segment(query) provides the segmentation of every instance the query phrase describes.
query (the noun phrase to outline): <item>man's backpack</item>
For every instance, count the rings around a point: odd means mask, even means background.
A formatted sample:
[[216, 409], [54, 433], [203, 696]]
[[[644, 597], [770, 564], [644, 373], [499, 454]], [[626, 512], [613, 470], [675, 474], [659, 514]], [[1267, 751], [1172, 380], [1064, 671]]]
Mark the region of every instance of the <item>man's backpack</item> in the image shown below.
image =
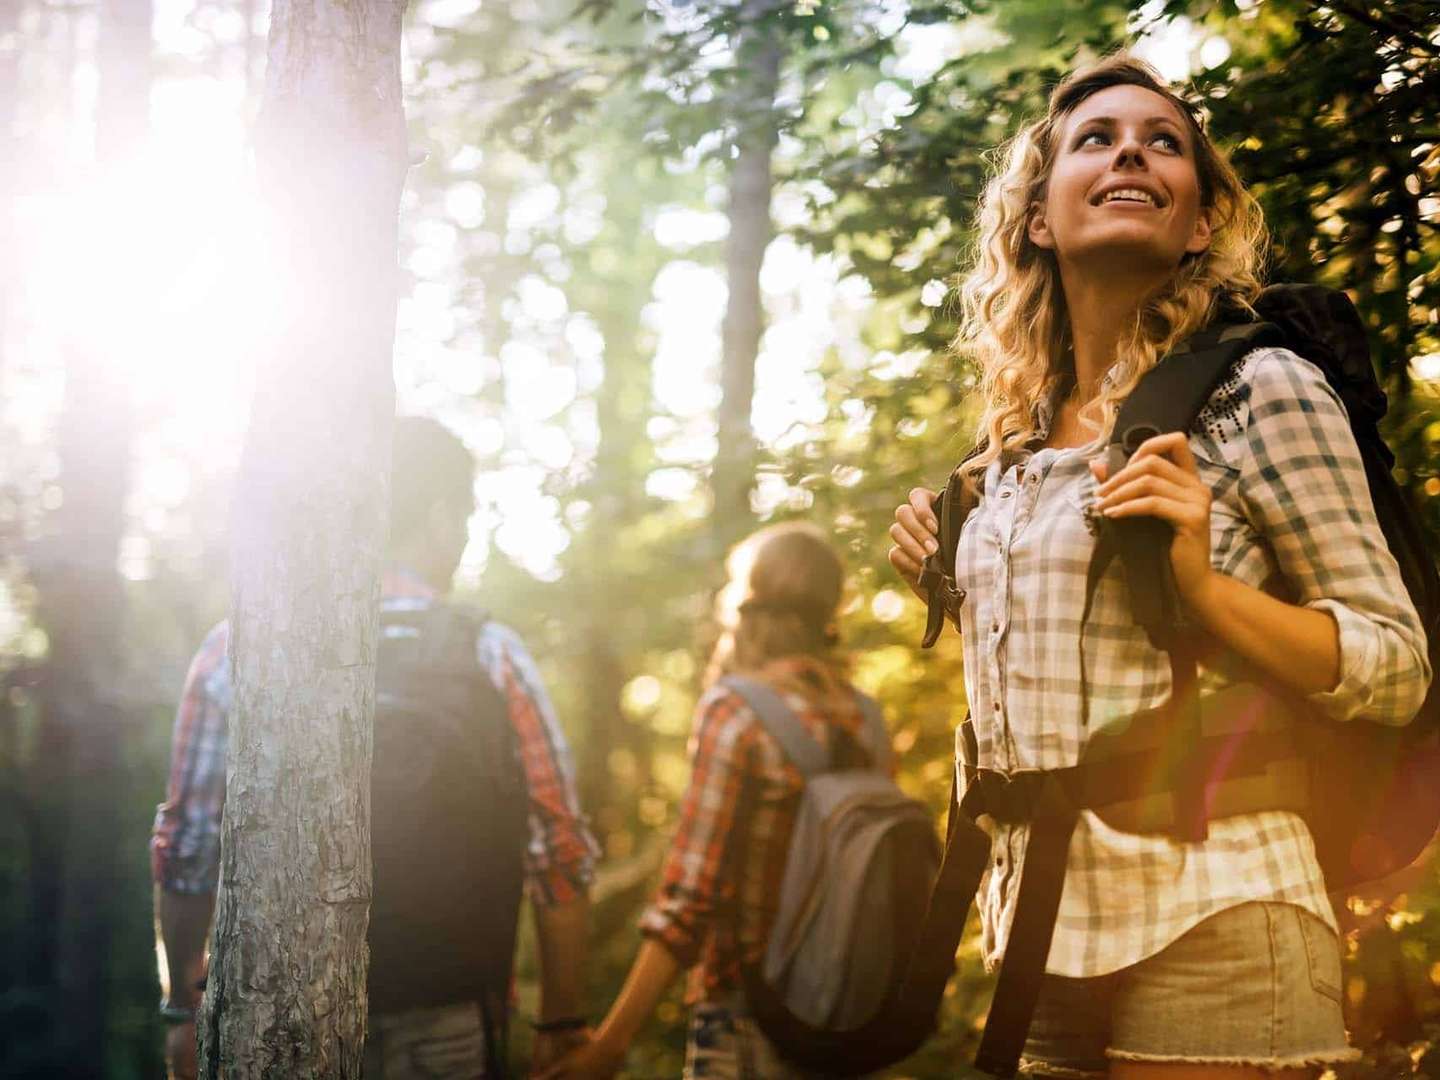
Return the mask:
[[[997, 813], [1034, 824], [1009, 948], [977, 1064], [999, 1076], [1013, 1073], [1043, 972], [1064, 873], [1065, 845], [1079, 809], [1091, 809], [1115, 828], [1200, 839], [1209, 819], [1265, 809], [1292, 809], [1306, 817], [1330, 891], [1389, 874], [1413, 861], [1434, 836], [1440, 821], [1440, 689], [1434, 684], [1412, 724], [1398, 729], [1357, 721], [1342, 725], [1318, 716], [1295, 695], [1272, 684], [1241, 684], [1204, 699], [1195, 692], [1199, 656], [1193, 628], [1187, 626], [1169, 562], [1170, 526], [1154, 518], [1108, 522], [1097, 543], [1088, 578], [1085, 617], [1099, 580], [1115, 555], [1121, 559], [1135, 613], [1154, 646], [1167, 652], [1172, 672], [1172, 699], [1153, 716], [1133, 719], [1120, 738], [1093, 731], [1080, 764], [1071, 769], [1001, 776], [967, 763], [966, 805], [952, 805], [951, 835], [968, 841], [965, 851], [948, 850], [942, 874], [978, 883], [978, 840], [971, 831], [976, 813]], [[1424, 627], [1432, 669], [1440, 659], [1440, 580], [1412, 508], [1391, 474], [1394, 458], [1378, 433], [1387, 402], [1373, 372], [1363, 323], [1345, 294], [1313, 286], [1285, 285], [1264, 290], [1255, 307], [1262, 321], [1227, 312], [1145, 375], [1119, 411], [1107, 458], [1112, 475], [1146, 439], [1165, 432], [1190, 430], [1212, 393], [1243, 355], [1264, 345], [1284, 345], [1320, 368], [1345, 405], [1365, 467], [1376, 516]], [[975, 503], [957, 468], [935, 506], [941, 530], [939, 551], [926, 560], [920, 584], [929, 591], [929, 618], [924, 643], [929, 648], [965, 599], [954, 578], [954, 556], [961, 526]], [[1077, 648], [1083, 658], [1084, 616]]]
[[369, 999], [373, 1013], [386, 1013], [470, 1001], [479, 1002], [485, 1022], [489, 1076], [504, 1076], [505, 1033], [503, 1019], [508, 1001], [523, 873], [522, 858], [528, 835], [526, 790], [504, 697], [479, 666], [476, 642], [484, 619], [446, 605], [381, 611], [370, 800], [374, 878], [370, 923]]
[[939, 863], [939, 848], [930, 811], [900, 790], [888, 774], [889, 742], [877, 702], [857, 694], [864, 717], [864, 743], [870, 758], [869, 767], [837, 767], [833, 751], [813, 736], [775, 690], [757, 681], [730, 675], [723, 683], [746, 700], [767, 732], [779, 743], [789, 761], [805, 778], [805, 788], [791, 837], [775, 921], [762, 962], [743, 967], [747, 1002], [759, 1026], [783, 1057], [798, 1066], [831, 1075], [856, 1075], [889, 1062], [857, 1061], [854, 1049], [843, 1046], [845, 1034], [861, 1030], [881, 1016], [893, 988], [903, 981]]

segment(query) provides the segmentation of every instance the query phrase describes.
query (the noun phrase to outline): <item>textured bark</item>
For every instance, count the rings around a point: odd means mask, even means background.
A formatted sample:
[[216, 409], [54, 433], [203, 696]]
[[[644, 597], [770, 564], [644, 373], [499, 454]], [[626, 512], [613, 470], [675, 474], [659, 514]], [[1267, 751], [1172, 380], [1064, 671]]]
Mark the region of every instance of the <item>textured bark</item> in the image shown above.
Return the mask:
[[402, 3], [391, 0], [277, 0], [273, 8], [266, 81], [256, 143], [261, 187], [276, 216], [275, 265], [287, 274], [273, 341], [261, 357], [236, 506], [231, 650], [235, 687], [212, 968], [200, 1023], [202, 1077], [359, 1077], [365, 1025], [366, 933], [370, 899], [369, 786], [379, 574], [384, 544], [393, 396], [391, 362], [396, 304], [396, 215], [407, 160], [399, 68]]
[[744, 73], [743, 94], [737, 102], [738, 152], [730, 173], [728, 205], [729, 231], [726, 247], [727, 304], [722, 323], [722, 398], [718, 419], [718, 447], [713, 473], [712, 538], [717, 555], [747, 531], [753, 521], [748, 496], [753, 485], [755, 452], [751, 423], [756, 361], [763, 327], [763, 309], [759, 279], [764, 253], [774, 233], [770, 209], [772, 185], [772, 155], [779, 137], [774, 107], [783, 52], [776, 29], [765, 20], [774, 8], [773, 0], [745, 0], [740, 15], [741, 26], [737, 44], [737, 62]]

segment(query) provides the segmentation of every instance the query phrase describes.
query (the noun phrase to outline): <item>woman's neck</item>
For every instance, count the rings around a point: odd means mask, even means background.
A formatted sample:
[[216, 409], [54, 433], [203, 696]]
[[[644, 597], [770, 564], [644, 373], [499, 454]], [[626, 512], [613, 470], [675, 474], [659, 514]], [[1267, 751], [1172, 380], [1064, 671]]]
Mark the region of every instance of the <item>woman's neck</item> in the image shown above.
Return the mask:
[[1069, 266], [1062, 259], [1060, 269], [1074, 353], [1075, 393], [1080, 402], [1088, 402], [1098, 395], [1101, 381], [1115, 360], [1117, 347], [1138, 308], [1157, 286], [1152, 274], [1125, 275], [1107, 267], [1102, 271]]

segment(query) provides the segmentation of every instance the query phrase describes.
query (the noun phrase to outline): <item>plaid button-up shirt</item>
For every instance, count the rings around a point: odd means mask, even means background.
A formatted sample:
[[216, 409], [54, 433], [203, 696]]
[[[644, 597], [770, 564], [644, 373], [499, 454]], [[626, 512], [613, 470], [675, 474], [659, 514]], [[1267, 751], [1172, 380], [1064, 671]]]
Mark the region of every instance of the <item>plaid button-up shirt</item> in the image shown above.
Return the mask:
[[[678, 824], [664, 865], [660, 888], [640, 922], [641, 933], [664, 943], [683, 965], [691, 966], [686, 1001], [716, 1000], [739, 986], [741, 959], [760, 960], [775, 918], [791, 836], [805, 780], [742, 697], [723, 686], [715, 686], [698, 702], [690, 745], [691, 779], [680, 805]], [[826, 664], [801, 658], [789, 658], [771, 663], [760, 676], [782, 695], [809, 731], [834, 751], [837, 730], [863, 744], [863, 719], [849, 686]]]
[[[543, 906], [567, 902], [584, 893], [592, 878], [597, 849], [580, 812], [568, 747], [532, 659], [517, 634], [497, 622], [487, 620], [476, 639], [480, 667], [502, 691], [516, 738], [517, 768], [523, 768], [528, 790], [530, 836], [525, 855], [527, 890], [533, 902]], [[222, 622], [210, 632], [191, 663], [176, 716], [166, 801], [158, 807], [150, 844], [153, 878], [164, 889], [184, 893], [213, 893], [218, 882], [221, 815], [224, 807], [228, 720], [232, 699], [231, 671], [227, 656], [228, 625]], [[413, 574], [392, 568], [382, 580], [382, 608], [401, 609], [437, 603], [438, 593]]]
[[[1333, 617], [1339, 629], [1342, 679], [1332, 691], [1312, 694], [1308, 701], [1336, 721], [1405, 724], [1419, 707], [1430, 677], [1422, 628], [1373, 514], [1363, 466], [1342, 405], [1317, 368], [1284, 349], [1266, 348], [1250, 352], [1216, 391], [1189, 435], [1200, 474], [1213, 493], [1210, 546], [1215, 570]], [[984, 478], [983, 495], [957, 539], [957, 580], [968, 593], [961, 612], [967, 689], [981, 766], [1002, 771], [1061, 768], [1076, 764], [1087, 733], [1081, 722], [1078, 635], [1094, 535], [1088, 523], [1095, 487], [1085, 449], [1046, 448], [992, 462]], [[1085, 811], [1073, 836], [1047, 970], [1070, 978], [1106, 974], [1151, 956], [1208, 916], [1250, 900], [1291, 902], [1336, 925], [1308, 829], [1298, 816], [1277, 810], [1212, 821], [1208, 839], [1198, 844], [1118, 832]], [[1084, 635], [1093, 727], [1161, 704], [1170, 694], [1170, 667], [1132, 616], [1122, 566], [1116, 560], [1101, 579]], [[993, 831], [993, 858], [979, 894], [985, 960], [992, 968], [1002, 958], [1013, 916], [1028, 827], [997, 825]], [[1202, 689], [1224, 686], [1224, 672], [1202, 670]]]

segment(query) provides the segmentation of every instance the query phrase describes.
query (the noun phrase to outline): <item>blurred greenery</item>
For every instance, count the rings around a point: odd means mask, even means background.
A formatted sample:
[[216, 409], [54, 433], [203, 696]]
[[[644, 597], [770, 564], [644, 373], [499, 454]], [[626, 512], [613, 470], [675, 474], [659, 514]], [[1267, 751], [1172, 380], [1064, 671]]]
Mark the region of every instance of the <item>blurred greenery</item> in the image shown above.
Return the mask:
[[[711, 632], [707, 615], [719, 568], [708, 517], [718, 346], [703, 303], [678, 331], [663, 308], [717, 284], [725, 179], [736, 127], [725, 103], [745, 77], [728, 52], [735, 7], [708, 0], [672, 5], [523, 0], [482, 6], [423, 0], [407, 26], [409, 115], [417, 159], [401, 214], [408, 303], [443, 307], [439, 344], [464, 363], [458, 380], [402, 326], [396, 357], [403, 402], [454, 424], [478, 450], [482, 505], [460, 592], [518, 629], [540, 659], [574, 747], [583, 800], [605, 852], [596, 899], [590, 1006], [597, 1016], [619, 987], [686, 777], [685, 742]], [[954, 328], [948, 286], [965, 253], [988, 150], [1042, 105], [1047, 88], [1075, 61], [1128, 40], [1179, 41], [1215, 133], [1263, 201], [1276, 241], [1274, 277], [1343, 286], [1363, 309], [1393, 407], [1388, 428], [1400, 478], [1440, 538], [1440, 128], [1440, 19], [1430, 3], [996, 1], [875, 4], [852, 1], [775, 5], [767, 16], [784, 47], [772, 207], [780, 230], [762, 278], [771, 329], [762, 344], [755, 418], [762, 435], [752, 504], [758, 518], [804, 517], [832, 525], [854, 578], [843, 626], [858, 683], [885, 702], [906, 788], [943, 810], [964, 689], [957, 638], [920, 652], [921, 613], [884, 562], [892, 511], [912, 485], [941, 481], [968, 444], [975, 414], [972, 374], [945, 353]], [[0, 683], [0, 1076], [60, 1076], [55, 1047], [66, 1014], [52, 968], [63, 829], [73, 779], [47, 754], [41, 685], [71, 673], [51, 671], [33, 564], [58, 495], [48, 434], [24, 435], [9, 405], [41, 361], [13, 347], [0, 357]], [[105, 975], [106, 1045], [93, 1049], [92, 1071], [114, 1078], [157, 1076], [159, 1038], [144, 838], [164, 785], [170, 718], [190, 651], [225, 608], [224, 518], [233, 448], [207, 447], [182, 496], [159, 508], [131, 497], [125, 544], [144, 543], [145, 571], [125, 577], [125, 742], [107, 789], [125, 841], [115, 886]], [[1366, 1057], [1347, 1078], [1440, 1074], [1440, 865], [1433, 853], [1397, 880], [1336, 902], [1347, 924], [1346, 1017]], [[965, 1076], [990, 993], [969, 935], [936, 1038], [894, 1077]], [[182, 60], [160, 48], [160, 73], [214, 63], [254, 72], [257, 42], [220, 31], [224, 12], [255, 13], [246, 0], [198, 0], [183, 21], [198, 42]], [[55, 44], [83, 15], [36, 0], [19, 30], [36, 57], [15, 82], [21, 106], [55, 86], [69, 58]], [[676, 993], [630, 1055], [632, 1077], [678, 1076], [685, 1014]], [[574, 394], [538, 422], [517, 405], [533, 380], [573, 380]], [[536, 971], [526, 938], [520, 966], [520, 1015], [533, 1015]], [[0, 277], [0, 330], [24, 299]], [[165, 418], [141, 411], [139, 461]], [[766, 393], [802, 386], [766, 420]], [[553, 560], [538, 557], [541, 528], [560, 537]], [[556, 455], [535, 434], [541, 426], [573, 451]], [[663, 388], [678, 379], [698, 397], [684, 402]], [[528, 518], [515, 512], [514, 486], [526, 488]], [[529, 1028], [516, 1024], [515, 1053], [523, 1058]]]

